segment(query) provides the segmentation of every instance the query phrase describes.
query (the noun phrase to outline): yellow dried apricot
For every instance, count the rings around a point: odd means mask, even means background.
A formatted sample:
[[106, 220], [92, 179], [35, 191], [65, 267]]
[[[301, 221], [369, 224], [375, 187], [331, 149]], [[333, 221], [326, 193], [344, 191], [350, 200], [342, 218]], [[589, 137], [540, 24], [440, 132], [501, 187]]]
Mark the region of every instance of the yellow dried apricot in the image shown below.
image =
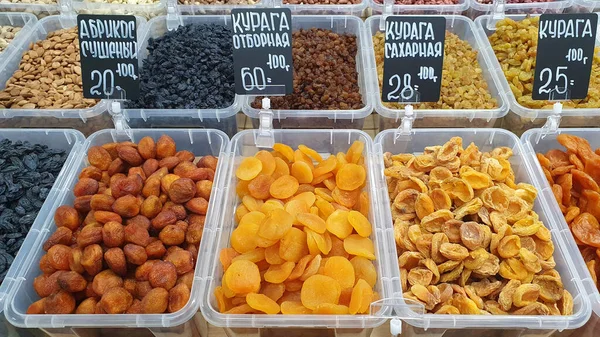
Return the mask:
[[262, 238], [269, 240], [278, 240], [284, 237], [287, 231], [292, 228], [293, 221], [293, 217], [288, 213], [284, 210], [279, 209], [275, 209], [268, 215], [264, 219], [258, 228], [257, 235]]
[[281, 303], [281, 313], [287, 315], [292, 315], [297, 314], [295, 315], [311, 314], [314, 312], [313, 311], [307, 308], [302, 305], [302, 302], [296, 301], [285, 301]]
[[280, 311], [280, 307], [277, 303], [267, 296], [263, 294], [250, 293], [246, 297], [247, 304], [252, 308], [258, 311], [263, 312], [267, 314], [278, 314]]
[[336, 183], [337, 187], [343, 190], [350, 191], [355, 190], [360, 187], [365, 183], [366, 177], [366, 173], [365, 168], [361, 166], [353, 163], [349, 163], [341, 166], [336, 175]]
[[323, 275], [316, 274], [310, 277], [303, 283], [301, 291], [301, 301], [303, 306], [314, 311], [322, 303], [338, 304], [339, 299], [342, 289], [338, 282], [333, 278]]
[[243, 159], [239, 166], [236, 170], [236, 177], [240, 179], [240, 180], [249, 181], [255, 178], [261, 172], [263, 167], [262, 162], [258, 159], [254, 157], [248, 157]]
[[294, 227], [287, 231], [280, 241], [279, 250], [279, 254], [282, 259], [293, 262], [298, 262], [303, 256], [307, 255], [309, 251], [307, 243], [307, 234], [301, 230]]
[[377, 272], [375, 267], [373, 263], [369, 260], [363, 257], [359, 256], [354, 256], [350, 261], [354, 269], [355, 275], [355, 284], [360, 279], [365, 280], [370, 287], [373, 288], [375, 287], [377, 280]]
[[286, 199], [293, 196], [297, 191], [299, 186], [299, 182], [295, 177], [288, 175], [277, 178], [271, 185], [270, 188], [270, 193], [274, 198], [281, 199]]
[[329, 232], [327, 232], [320, 234], [312, 230], [307, 227], [304, 227], [304, 231], [307, 236], [307, 241], [308, 249], [311, 255], [317, 255], [321, 253], [325, 255], [329, 254], [332, 247], [332, 242], [330, 237]]
[[342, 289], [350, 288], [354, 286], [355, 282], [355, 275], [354, 268], [350, 261], [346, 258], [337, 256], [329, 257], [325, 264], [324, 271], [324, 275], [328, 276], [338, 281]]
[[348, 211], [336, 210], [327, 217], [326, 223], [326, 227], [328, 231], [336, 236], [341, 239], [344, 239], [349, 236], [353, 232], [353, 228], [348, 219], [349, 213]]
[[224, 278], [229, 289], [237, 294], [244, 295], [250, 293], [255, 293], [260, 290], [261, 276], [257, 265], [251, 261], [245, 260], [239, 260], [232, 263], [230, 267], [225, 271]]
[[321, 156], [318, 152], [313, 149], [301, 144], [301, 145], [298, 146], [298, 149], [313, 160], [317, 162], [322, 162], [323, 160]]
[[291, 169], [291, 175], [297, 179], [299, 183], [303, 184], [304, 183], [310, 183], [312, 182], [314, 177], [313, 174], [312, 168], [306, 163], [302, 161], [298, 161], [294, 163], [293, 162]]
[[346, 153], [346, 154], [345, 158], [348, 163], [354, 163], [354, 164], [358, 163], [362, 155], [364, 148], [364, 143], [360, 141], [354, 141]]
[[344, 248], [349, 254], [363, 257], [373, 261], [376, 258], [374, 252], [374, 246], [372, 241], [368, 238], [364, 238], [357, 234], [352, 234], [344, 239]]
[[319, 314], [340, 315], [346, 315], [349, 313], [349, 309], [347, 306], [339, 304], [323, 303], [318, 305], [316, 309], [312, 313]]
[[293, 149], [289, 146], [281, 143], [275, 143], [273, 146], [273, 150], [279, 153], [285, 157], [288, 161], [289, 162], [293, 162], [294, 158], [294, 153]]
[[354, 229], [360, 236], [365, 237], [369, 237], [372, 232], [372, 226], [368, 219], [361, 213], [356, 211], [350, 211], [347, 216], [347, 220]]
[[262, 151], [258, 151], [255, 155], [255, 158], [259, 159], [261, 161], [262, 165], [262, 169], [260, 173], [268, 176], [272, 175], [276, 168], [276, 163], [275, 158], [271, 153], [267, 151], [261, 150]]
[[349, 307], [349, 311], [351, 314], [362, 313], [368, 313], [370, 305], [373, 300], [373, 290], [371, 286], [363, 279], [359, 279], [354, 287], [352, 291], [351, 296]]
[[319, 163], [315, 168], [313, 174], [314, 172], [314, 177], [319, 177], [331, 172], [335, 170], [338, 164], [337, 159], [335, 156], [331, 155], [326, 159], [320, 162]]
[[289, 262], [289, 261], [279, 265], [271, 265], [268, 269], [264, 275], [264, 281], [275, 284], [283, 283], [290, 275], [295, 266], [295, 262]]

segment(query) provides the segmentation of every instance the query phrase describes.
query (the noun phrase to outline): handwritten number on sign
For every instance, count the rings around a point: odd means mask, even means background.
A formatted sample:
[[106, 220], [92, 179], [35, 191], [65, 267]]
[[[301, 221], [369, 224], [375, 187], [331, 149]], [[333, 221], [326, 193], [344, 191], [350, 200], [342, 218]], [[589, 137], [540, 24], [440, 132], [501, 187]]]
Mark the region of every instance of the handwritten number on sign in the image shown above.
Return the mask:
[[249, 67], [242, 67], [241, 72], [242, 82], [244, 90], [249, 91], [256, 89], [260, 90], [264, 90], [266, 87], [266, 80], [263, 68], [255, 67], [252, 72], [251, 72]]
[[[114, 88], [114, 74], [109, 68], [102, 73], [97, 70], [91, 71], [91, 80], [95, 82], [97, 77], [97, 84], [90, 88], [90, 93], [93, 95], [101, 95], [109, 97], [113, 94]], [[98, 91], [102, 86], [103, 92]]]
[[[411, 85], [411, 75], [407, 73], [404, 76], [404, 88], [400, 91], [402, 85], [400, 77], [398, 74], [393, 75], [389, 80], [389, 85], [393, 87], [395, 86], [395, 89], [388, 93], [388, 100], [399, 100], [401, 96], [403, 100], [407, 100], [413, 97], [414, 91]], [[399, 95], [396, 94], [401, 91]], [[396, 84], [393, 83], [396, 82]]]
[[540, 73], [540, 80], [545, 82], [539, 89], [539, 94], [549, 94], [553, 91], [561, 95], [566, 93], [568, 85], [568, 79], [566, 74], [561, 73], [568, 68], [565, 66], [557, 66], [555, 76], [555, 81], [559, 83], [559, 80], [563, 82], [563, 86], [555, 85], [554, 89], [548, 88], [551, 82], [553, 77], [552, 70], [549, 68], [544, 68]]

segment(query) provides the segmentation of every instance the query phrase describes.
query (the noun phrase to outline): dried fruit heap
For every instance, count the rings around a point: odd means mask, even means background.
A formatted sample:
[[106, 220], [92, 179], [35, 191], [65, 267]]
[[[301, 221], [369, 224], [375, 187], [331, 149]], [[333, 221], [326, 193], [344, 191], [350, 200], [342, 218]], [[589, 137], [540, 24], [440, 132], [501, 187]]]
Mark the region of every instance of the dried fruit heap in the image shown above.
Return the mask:
[[33, 285], [36, 292], [41, 298], [29, 307], [27, 314], [104, 314], [176, 312], [185, 306], [190, 296], [197, 256], [217, 163], [217, 158], [205, 155], [194, 164], [196, 156], [188, 151], [177, 151], [173, 138], [163, 135], [157, 142], [149, 137], [143, 137], [137, 145], [131, 142], [113, 143], [91, 147], [88, 152], [89, 167], [83, 169], [73, 190], [74, 206], [63, 205], [57, 209], [54, 219], [57, 229], [42, 246], [47, 253], [40, 258], [39, 267], [43, 274], [34, 279]]
[[[520, 21], [515, 21], [509, 18], [498, 21], [495, 33], [488, 37], [493, 50], [499, 62], [510, 87], [518, 103], [528, 108], [551, 109], [555, 101], [533, 100], [532, 95], [537, 49], [537, 41], [539, 22], [539, 16], [535, 17], [528, 17]], [[600, 108], [600, 57], [596, 48], [591, 71], [588, 95], [585, 99], [561, 101], [565, 108]]]
[[225, 248], [219, 253], [224, 273], [221, 286], [214, 289], [220, 312], [234, 314], [256, 313], [279, 314], [367, 314], [370, 305], [378, 296], [373, 290], [377, 280], [377, 273], [374, 265], [375, 253], [371, 239], [372, 227], [368, 219], [369, 203], [367, 192], [362, 192], [367, 178], [363, 155], [364, 144], [358, 141], [353, 143], [347, 153], [341, 152], [324, 159], [313, 149], [300, 145], [296, 151], [284, 144], [275, 144], [273, 152], [260, 151], [253, 157], [246, 157], [235, 171], [238, 178], [237, 193], [242, 201], [236, 211], [237, 228], [231, 234], [231, 248]]
[[598, 281], [598, 275], [600, 275], [600, 195], [600, 149], [593, 151], [588, 141], [574, 135], [562, 134], [557, 137], [557, 141], [566, 148], [567, 152], [557, 149], [553, 149], [544, 154], [538, 153], [537, 156], [557, 202], [574, 236], [583, 256], [594, 283], [600, 288]]
[[532, 209], [538, 192], [532, 185], [521, 183], [517, 184], [509, 160], [513, 150], [501, 146], [483, 154], [473, 142], [463, 150], [461, 137], [455, 137], [442, 146], [426, 147], [421, 155], [386, 153], [384, 159], [397, 247], [402, 286], [405, 297], [422, 303], [429, 312], [440, 314], [472, 314], [571, 315], [573, 310], [573, 299], [569, 292], [565, 290], [553, 258], [554, 248], [550, 233]]

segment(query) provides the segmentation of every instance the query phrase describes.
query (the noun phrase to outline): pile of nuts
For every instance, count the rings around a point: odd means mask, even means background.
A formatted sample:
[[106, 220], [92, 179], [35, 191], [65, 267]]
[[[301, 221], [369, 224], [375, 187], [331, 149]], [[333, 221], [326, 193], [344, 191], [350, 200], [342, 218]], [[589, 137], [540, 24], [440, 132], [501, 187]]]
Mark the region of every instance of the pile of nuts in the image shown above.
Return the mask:
[[600, 284], [597, 279], [600, 274], [600, 192], [600, 149], [593, 150], [587, 140], [576, 136], [565, 134], [561, 134], [557, 136], [557, 142], [566, 148], [567, 152], [557, 149], [553, 149], [543, 154], [538, 152], [537, 157], [562, 213], [574, 236], [583, 256], [593, 281], [600, 291]]
[[231, 247], [220, 251], [220, 260], [224, 273], [221, 286], [214, 290], [220, 312], [230, 314], [250, 314], [255, 313], [278, 314], [368, 314], [370, 304], [380, 296], [374, 290], [378, 278], [375, 266], [372, 261], [376, 259], [374, 245], [371, 240], [372, 226], [369, 220], [369, 197], [363, 190], [367, 177], [363, 154], [364, 143], [356, 140], [346, 153], [331, 154], [326, 160], [314, 149], [301, 144], [295, 152], [289, 145], [276, 143], [273, 152], [259, 151], [252, 157], [245, 157], [235, 172], [238, 180], [236, 191], [242, 202], [236, 210], [237, 226], [231, 234]]
[[[292, 47], [294, 78], [293, 83], [293, 93], [285, 96], [271, 97], [271, 108], [285, 110], [352, 110], [359, 109], [364, 106], [360, 92], [356, 62], [356, 58], [358, 49], [356, 36], [345, 34], [338, 34], [326, 29], [311, 28], [298, 30], [292, 33]], [[258, 109], [262, 106], [262, 97], [257, 97], [251, 106]]]
[[[446, 32], [440, 98], [437, 102], [424, 102], [413, 105], [418, 109], [493, 109], [499, 107], [496, 99], [492, 97], [488, 89], [488, 85], [483, 76], [483, 72], [477, 60], [477, 51], [473, 49], [469, 43], [460, 39], [456, 34]], [[383, 88], [383, 75], [384, 55], [385, 35], [381, 32], [377, 32], [373, 37], [373, 41], [379, 83], [379, 87]], [[383, 103], [386, 107], [394, 109], [402, 109], [404, 105], [399, 103]]]
[[[539, 22], [539, 16], [535, 17], [528, 17], [520, 21], [515, 21], [509, 18], [498, 21], [495, 32], [488, 37], [493, 50], [499, 62], [510, 87], [518, 103], [524, 107], [538, 109], [551, 109], [555, 102], [544, 100], [533, 100], [532, 96], [537, 50], [537, 41]], [[564, 108], [600, 108], [600, 63], [599, 48], [596, 48], [591, 71], [588, 94], [585, 99], [561, 101]]]
[[6, 26], [0, 26], [0, 52], [4, 51], [4, 50], [11, 42], [14, 38], [16, 34], [20, 31], [22, 27]]
[[91, 166], [83, 169], [73, 190], [75, 198], [73, 206], [64, 205], [57, 208], [54, 218], [57, 229], [42, 246], [47, 253], [40, 258], [39, 267], [43, 274], [33, 280], [34, 291], [42, 298], [28, 307], [27, 314], [114, 314], [133, 313], [154, 314], [177, 311], [184, 307], [190, 298], [195, 266], [218, 159], [212, 156], [203, 156], [194, 165], [195, 155], [189, 151], [177, 151], [175, 143], [171, 137], [164, 135], [157, 141], [150, 137], [144, 137], [136, 144], [131, 142], [113, 143], [90, 147], [87, 158]]
[[0, 108], [27, 109], [77, 109], [88, 108], [96, 105], [97, 101], [93, 99], [85, 99], [83, 94], [79, 46], [77, 28], [72, 28], [59, 30], [48, 33], [47, 38], [32, 44], [30, 50], [24, 53], [20, 63], [19, 68], [7, 82], [5, 87], [0, 93]]
[[489, 152], [481, 152], [473, 142], [464, 149], [461, 137], [452, 137], [445, 145], [425, 147], [423, 154], [384, 154], [385, 170], [394, 223], [395, 238], [399, 255], [398, 260], [404, 297], [422, 304], [428, 312], [438, 314], [551, 315], [571, 315], [573, 311], [573, 297], [564, 287], [553, 257], [554, 247], [550, 232], [532, 209], [538, 193], [534, 186], [524, 183], [517, 183], [509, 160], [513, 151], [507, 147], [498, 147]]

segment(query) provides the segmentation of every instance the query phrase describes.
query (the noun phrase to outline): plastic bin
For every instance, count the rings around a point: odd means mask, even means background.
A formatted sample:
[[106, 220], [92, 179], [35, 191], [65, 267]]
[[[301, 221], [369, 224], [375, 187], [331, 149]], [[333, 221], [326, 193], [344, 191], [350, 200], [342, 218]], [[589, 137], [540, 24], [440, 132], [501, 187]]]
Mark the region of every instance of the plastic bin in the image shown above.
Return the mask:
[[[373, 328], [385, 323], [385, 318], [366, 315], [231, 315], [219, 313], [214, 296], [214, 289], [222, 283], [223, 271], [219, 259], [219, 250], [230, 246], [230, 236], [235, 227], [235, 209], [241, 201], [235, 192], [237, 180], [235, 171], [245, 156], [252, 156], [261, 149], [255, 145], [255, 139], [258, 135], [258, 130], [247, 130], [239, 133], [232, 138], [227, 167], [221, 174], [225, 175], [218, 188], [222, 194], [220, 199], [223, 205], [217, 221], [207, 222], [200, 251], [207, 256], [202, 275], [204, 282], [201, 297], [201, 307], [202, 313], [208, 322], [216, 326], [224, 327], [228, 336], [272, 336], [292, 333], [295, 336], [319, 335], [324, 336], [329, 333], [324, 329], [335, 329], [336, 336], [369, 336]], [[378, 220], [378, 211], [375, 187], [375, 178], [372, 154], [372, 140], [366, 133], [356, 130], [273, 130], [274, 140], [295, 148], [302, 143], [322, 154], [334, 154], [340, 151], [346, 152], [354, 141], [359, 140], [365, 143], [364, 156], [367, 167], [367, 181], [365, 189], [371, 197], [369, 219], [373, 226], [371, 238], [374, 242], [377, 259], [375, 263], [379, 279], [374, 289], [384, 298], [391, 297], [391, 283], [388, 258], [394, 244], [393, 236], [379, 227]]]
[[200, 5], [187, 5], [177, 1], [178, 0], [172, 0], [177, 2], [177, 9], [181, 14], [190, 15], [229, 15], [232, 9], [271, 7], [270, 5], [272, 0], [254, 0], [257, 2], [254, 4], [218, 4], [210, 5], [212, 4]]
[[[237, 124], [236, 113], [240, 111], [241, 103], [241, 97], [236, 95], [234, 100], [229, 107], [217, 109], [150, 109], [128, 108], [123, 109], [123, 113], [130, 127], [135, 128], [212, 128], [221, 130], [231, 137], [237, 132]], [[160, 16], [150, 20], [147, 25], [146, 29], [140, 44], [139, 61], [140, 70], [143, 65], [143, 61], [148, 55], [147, 48], [149, 39], [162, 36], [168, 31], [167, 27], [168, 25], [166, 16]], [[230, 24], [230, 15], [199, 16], [183, 15], [179, 17], [179, 25], [200, 24], [217, 24], [225, 26]]]
[[[491, 67], [489, 68], [495, 69], [500, 80], [502, 91], [506, 93], [507, 100], [510, 107], [510, 112], [504, 119], [502, 123], [502, 127], [511, 131], [518, 135], [529, 129], [541, 127], [552, 113], [552, 109], [534, 109], [525, 107], [519, 104], [516, 99], [509, 86], [508, 82], [501, 69], [501, 67], [489, 43], [488, 38], [494, 31], [487, 29], [488, 20], [491, 20], [491, 16], [486, 15], [480, 17], [475, 20], [482, 42], [486, 45], [485, 50], [490, 57]], [[584, 108], [563, 108], [561, 114], [561, 127], [587, 127], [600, 125], [600, 109]], [[508, 15], [505, 17], [518, 21], [525, 19], [528, 15]], [[596, 47], [600, 46], [600, 36], [596, 36]]]
[[581, 13], [596, 12], [600, 11], [600, 3], [597, 2], [599, 1], [593, 0], [572, 0], [573, 2], [570, 11], [571, 12]]
[[54, 3], [48, 4], [43, 3], [39, 1], [34, 0], [28, 3], [22, 2], [22, 0], [18, 0], [14, 2], [10, 0], [0, 0], [0, 12], [23, 12], [30, 13], [40, 18], [45, 17], [50, 15], [54, 15], [59, 13], [60, 9], [58, 2], [60, 0], [55, 0]]
[[[547, 2], [538, 2], [534, 1], [527, 3], [510, 3], [510, 0], [506, 0], [505, 10], [504, 14], [544, 14], [542, 13], [550, 14], [561, 13], [572, 6], [574, 0], [554, 0]], [[493, 9], [493, 5], [491, 1], [489, 4], [484, 4], [477, 0], [468, 0], [470, 8], [468, 12], [470, 17], [474, 19], [479, 16], [489, 14]]]
[[540, 186], [548, 198], [554, 217], [556, 218], [557, 230], [563, 237], [565, 243], [564, 248], [573, 259], [574, 265], [584, 286], [585, 290], [584, 295], [590, 299], [594, 313], [600, 317], [600, 294], [592, 279], [578, 248], [574, 238], [554, 197], [550, 185], [544, 175], [541, 167], [536, 157], [536, 153], [545, 153], [549, 150], [554, 149], [565, 149], [557, 141], [557, 136], [562, 133], [572, 134], [584, 138], [589, 141], [592, 148], [596, 148], [600, 147], [600, 129], [580, 129], [576, 128], [570, 129], [566, 129], [560, 128], [557, 132], [549, 133], [545, 130], [541, 129], [531, 129], [524, 133], [521, 138], [527, 159], [530, 162]]
[[[56, 178], [55, 182], [38, 214], [28, 234], [23, 242], [19, 251], [9, 269], [4, 280], [0, 285], [0, 314], [2, 313], [7, 303], [8, 296], [11, 289], [16, 280], [23, 262], [27, 260], [29, 251], [36, 241], [42, 230], [46, 215], [53, 206], [57, 196], [61, 191], [66, 179], [67, 172], [69, 172], [73, 164], [79, 155], [80, 151], [83, 146], [85, 139], [81, 133], [75, 130], [63, 129], [46, 130], [42, 129], [32, 129], [25, 133], [18, 129], [0, 129], [0, 140], [8, 139], [12, 141], [28, 141], [32, 143], [45, 144], [52, 148], [64, 150], [69, 154], [59, 174]], [[5, 336], [19, 336], [16, 329], [8, 324], [7, 325], [3, 316], [0, 320], [0, 335]], [[24, 333], [19, 330], [19, 334]]]
[[286, 0], [272, 0], [274, 6], [279, 6], [285, 8], [290, 8], [293, 14], [304, 15], [330, 15], [334, 14], [347, 15], [351, 15], [361, 17], [365, 14], [365, 11], [368, 6], [368, 0], [361, 0], [361, 2], [357, 4], [329, 4], [321, 3], [309, 4], [305, 3], [301, 4], [292, 4], [286, 3]]
[[[468, 10], [469, 6], [469, 0], [458, 0], [456, 4], [444, 4], [440, 5], [436, 4], [402, 5], [394, 4], [392, 8], [392, 15], [404, 14], [419, 15], [446, 15], [450, 14], [459, 15]], [[369, 0], [369, 6], [372, 10], [372, 15], [381, 14], [384, 12], [385, 8], [384, 4], [386, 0]]]
[[[470, 44], [474, 50], [478, 51], [478, 62], [484, 78], [488, 85], [488, 90], [498, 103], [498, 108], [492, 109], [466, 109], [462, 110], [448, 109], [419, 109], [418, 105], [414, 105], [414, 112], [415, 116], [414, 127], [493, 127], [497, 120], [505, 116], [508, 111], [508, 103], [500, 80], [486, 55], [485, 46], [479, 41], [473, 21], [464, 16], [448, 15], [446, 19], [446, 30], [455, 34]], [[392, 109], [385, 106], [381, 98], [374, 47], [372, 38], [380, 29], [380, 22], [383, 16], [374, 16], [367, 19], [365, 25], [368, 50], [368, 71], [371, 81], [371, 91], [376, 113], [380, 114], [380, 130], [396, 128], [401, 124], [402, 119], [405, 115], [405, 111], [401, 109]]]
[[[548, 202], [548, 190], [543, 190], [538, 183], [534, 169], [523, 150], [519, 140], [515, 135], [504, 129], [413, 129], [409, 136], [398, 136], [395, 130], [384, 130], [375, 137], [375, 144], [378, 168], [378, 186], [382, 229], [393, 233], [393, 225], [386, 181], [383, 172], [383, 153], [390, 152], [394, 154], [403, 153], [421, 153], [426, 146], [441, 145], [456, 135], [463, 138], [463, 144], [475, 143], [481, 151], [489, 151], [498, 146], [506, 146], [511, 148], [514, 154], [510, 161], [515, 174], [515, 181], [533, 184], [540, 192], [533, 207], [541, 221], [550, 229], [555, 248], [554, 257], [556, 264], [556, 269], [560, 274], [565, 287], [574, 297], [574, 313], [570, 316], [522, 316], [506, 315], [502, 316], [458, 315], [442, 315], [409, 313], [402, 320], [410, 326], [403, 336], [441, 336], [446, 333], [454, 335], [469, 336], [481, 335], [486, 336], [496, 332], [501, 336], [547, 336], [552, 334], [554, 330], [573, 329], [581, 326], [587, 322], [591, 314], [591, 306], [585, 289], [578, 276], [571, 251], [566, 248], [559, 224]], [[394, 292], [400, 292], [399, 268], [394, 265]], [[394, 244], [392, 254], [390, 258], [398, 256]], [[481, 329], [469, 334], [464, 329]]]
[[[229, 139], [222, 131], [210, 129], [201, 130], [143, 129], [131, 130], [131, 137], [113, 130], [101, 130], [90, 136], [80, 150], [68, 173], [64, 174], [63, 188], [50, 200], [56, 200], [53, 205], [44, 209], [39, 218], [40, 230], [35, 242], [30, 244], [29, 253], [23, 258], [22, 267], [15, 277], [15, 281], [6, 303], [5, 316], [9, 323], [18, 327], [43, 329], [52, 336], [86, 336], [105, 333], [104, 329], [116, 328], [130, 336], [135, 331], [122, 328], [148, 328], [141, 332], [150, 332], [156, 336], [190, 336], [199, 329], [196, 325], [199, 302], [201, 288], [199, 278], [204, 255], [200, 255], [195, 270], [195, 280], [192, 286], [190, 300], [183, 309], [175, 313], [165, 314], [111, 315], [27, 315], [26, 311], [29, 305], [39, 298], [33, 289], [33, 280], [41, 273], [38, 266], [39, 260], [44, 253], [42, 245], [54, 231], [53, 214], [60, 205], [73, 205], [74, 196], [72, 192], [81, 170], [88, 166], [86, 153], [90, 147], [111, 142], [124, 141], [138, 142], [141, 138], [148, 136], [158, 139], [161, 135], [166, 134], [173, 138], [177, 145], [178, 150], [190, 150], [197, 156], [210, 155], [223, 158], [222, 154], [228, 147]], [[218, 197], [217, 189], [213, 189], [206, 220], [207, 225], [213, 222], [213, 217], [219, 214], [220, 203]], [[215, 178], [215, 183], [219, 181], [224, 161], [220, 161]]]
[[114, 3], [110, 3], [105, 0], [97, 0], [93, 1], [85, 0], [71, 0], [73, 10], [78, 14], [99, 14], [122, 15], [137, 15], [149, 19], [156, 16], [166, 14], [166, 0], [159, 0], [155, 3], [149, 4], [136, 4], [126, 3], [120, 4]]
[[[364, 24], [360, 18], [354, 16], [340, 15], [308, 15], [304, 16], [294, 15], [292, 21], [292, 30], [296, 31], [300, 29], [316, 28], [327, 29], [339, 34], [348, 34], [355, 35], [358, 49], [356, 57], [356, 64], [358, 76], [358, 83], [364, 106], [360, 109], [354, 110], [284, 110], [272, 109], [273, 115], [273, 128], [289, 129], [362, 129], [365, 119], [374, 110], [368, 85], [370, 74], [366, 71], [367, 47], [366, 40], [362, 33]], [[255, 109], [250, 105], [254, 100], [256, 96], [245, 96], [243, 104], [243, 112], [252, 119], [253, 127], [257, 128], [260, 109]]]
[[30, 34], [33, 27], [38, 21], [36, 17], [32, 14], [28, 13], [6, 13], [0, 12], [0, 26], [4, 26], [21, 27], [21, 30], [17, 33], [13, 39], [8, 45], [0, 54], [0, 64], [2, 64], [5, 60], [8, 57], [16, 50], [16, 46], [20, 45], [20, 41], [26, 38], [28, 34]]

